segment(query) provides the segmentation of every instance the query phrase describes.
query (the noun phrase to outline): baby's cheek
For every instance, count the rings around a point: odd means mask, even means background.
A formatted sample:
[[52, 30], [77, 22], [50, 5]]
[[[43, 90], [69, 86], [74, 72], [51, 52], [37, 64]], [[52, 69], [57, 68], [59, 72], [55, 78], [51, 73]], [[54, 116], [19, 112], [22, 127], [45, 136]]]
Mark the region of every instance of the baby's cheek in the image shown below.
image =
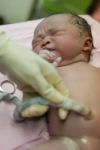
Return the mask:
[[40, 50], [40, 46], [39, 45], [34, 47], [32, 44], [32, 51], [38, 54], [39, 54]]

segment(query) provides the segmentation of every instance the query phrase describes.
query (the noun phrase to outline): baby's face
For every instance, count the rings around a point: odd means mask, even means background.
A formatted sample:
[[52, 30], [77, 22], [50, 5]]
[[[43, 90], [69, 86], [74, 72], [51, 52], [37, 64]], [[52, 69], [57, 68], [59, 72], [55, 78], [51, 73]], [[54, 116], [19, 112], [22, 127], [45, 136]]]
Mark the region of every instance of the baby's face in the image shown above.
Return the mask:
[[[61, 58], [62, 61], [60, 62], [70, 60], [77, 56], [80, 52], [81, 51], [81, 47], [80, 40], [81, 42], [80, 34], [78, 30], [75, 26], [70, 24], [66, 22], [65, 23], [65, 18], [49, 17], [41, 22], [37, 27], [35, 31], [34, 36], [32, 43], [32, 47], [35, 52], [47, 60], [52, 63], [53, 62], [58, 58]], [[59, 65], [60, 67], [60, 64]]]

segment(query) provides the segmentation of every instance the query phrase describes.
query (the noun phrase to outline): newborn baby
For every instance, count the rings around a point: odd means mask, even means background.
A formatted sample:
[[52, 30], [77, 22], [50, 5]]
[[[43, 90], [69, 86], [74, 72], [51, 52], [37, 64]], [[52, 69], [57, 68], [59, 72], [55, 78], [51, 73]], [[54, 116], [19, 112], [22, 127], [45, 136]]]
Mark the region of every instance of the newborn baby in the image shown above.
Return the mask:
[[[69, 90], [70, 97], [76, 101], [83, 102], [87, 106], [89, 106], [92, 110], [92, 117], [85, 119], [79, 115], [73, 112], [69, 113], [68, 119], [63, 122], [59, 120], [58, 115], [58, 109], [50, 109], [48, 117], [48, 126], [50, 135], [55, 136], [60, 138], [63, 137], [70, 137], [72, 141], [76, 143], [80, 150], [90, 150], [88, 149], [98, 150], [100, 149], [100, 145], [98, 141], [100, 140], [100, 134], [99, 130], [100, 122], [100, 84], [98, 84], [100, 81], [100, 69], [96, 68], [92, 66], [88, 63], [90, 58], [91, 52], [93, 48], [93, 40], [90, 25], [82, 18], [76, 15], [66, 14], [57, 14], [59, 15], [54, 15], [47, 18], [42, 21], [37, 27], [34, 34], [34, 38], [32, 43], [33, 49], [37, 54], [41, 55], [45, 58], [53, 63], [60, 56], [62, 61], [58, 65], [57, 69], [64, 81]], [[49, 140], [55, 142], [53, 145], [55, 150], [61, 149], [60, 147], [56, 148], [57, 143], [62, 146], [62, 150], [64, 145], [62, 142], [62, 138], [61, 143], [60, 140], [53, 141], [55, 140]], [[66, 141], [66, 149], [71, 149], [72, 144]], [[48, 147], [43, 149], [51, 149], [48, 141]], [[79, 139], [79, 141], [76, 140]]]

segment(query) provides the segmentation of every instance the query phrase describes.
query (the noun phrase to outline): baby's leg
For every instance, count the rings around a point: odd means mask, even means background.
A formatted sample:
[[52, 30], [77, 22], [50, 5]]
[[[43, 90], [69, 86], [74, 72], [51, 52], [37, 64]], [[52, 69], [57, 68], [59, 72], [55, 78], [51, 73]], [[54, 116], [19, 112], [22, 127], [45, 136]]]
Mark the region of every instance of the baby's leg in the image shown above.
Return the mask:
[[28, 150], [52, 150], [50, 149], [55, 150], [100, 150], [100, 143], [99, 139], [92, 138], [88, 137], [80, 138], [82, 139], [77, 139], [77, 140], [65, 137], [53, 137], [52, 139], [48, 140], [48, 141], [36, 146], [32, 146], [34, 147]]
[[73, 140], [68, 141], [70, 140], [66, 138], [66, 140], [61, 138], [53, 138], [49, 140], [48, 141], [43, 143], [39, 145], [33, 146], [34, 147], [28, 150], [80, 150], [77, 144], [77, 143], [71, 141]]

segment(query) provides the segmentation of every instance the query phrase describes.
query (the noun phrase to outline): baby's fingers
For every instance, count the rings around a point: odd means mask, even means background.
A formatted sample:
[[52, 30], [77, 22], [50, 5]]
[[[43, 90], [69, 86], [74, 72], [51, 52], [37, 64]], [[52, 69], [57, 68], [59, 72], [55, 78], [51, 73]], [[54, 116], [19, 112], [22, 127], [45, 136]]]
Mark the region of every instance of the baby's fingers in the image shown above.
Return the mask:
[[62, 59], [63, 58], [59, 57], [58, 58], [57, 57], [53, 63], [52, 63], [54, 67], [60, 66], [59, 65]]

